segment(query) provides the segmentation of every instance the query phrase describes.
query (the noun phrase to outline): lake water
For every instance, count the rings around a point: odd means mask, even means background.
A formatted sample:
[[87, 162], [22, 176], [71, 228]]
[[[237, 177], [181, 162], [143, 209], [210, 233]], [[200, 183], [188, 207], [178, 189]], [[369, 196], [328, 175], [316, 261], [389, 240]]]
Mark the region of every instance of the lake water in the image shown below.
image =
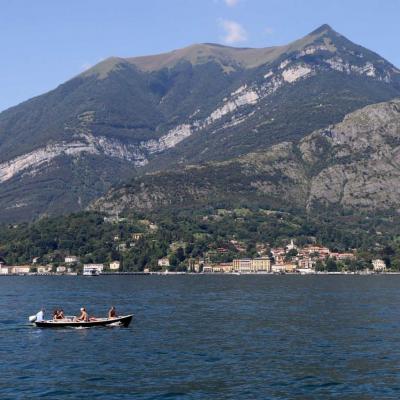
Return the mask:
[[[46, 398], [55, 399], [282, 399], [400, 399], [400, 276], [134, 276], [108, 277], [0, 277], [0, 399]], [[55, 307], [62, 306], [67, 314], [76, 314], [84, 304], [91, 315], [104, 315], [111, 304], [115, 304], [120, 314], [134, 312], [135, 318], [129, 328], [64, 329], [56, 330], [37, 329], [27, 324], [27, 317], [44, 306], [50, 312]]]

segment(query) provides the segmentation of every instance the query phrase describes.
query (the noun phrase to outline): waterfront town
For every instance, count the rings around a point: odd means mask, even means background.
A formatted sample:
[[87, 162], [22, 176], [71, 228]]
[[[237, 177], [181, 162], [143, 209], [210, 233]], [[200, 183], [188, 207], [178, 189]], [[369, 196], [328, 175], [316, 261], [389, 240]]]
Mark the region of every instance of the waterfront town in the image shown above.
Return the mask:
[[[170, 270], [171, 264], [169, 256], [158, 259], [156, 270], [148, 268], [134, 273], [139, 274], [171, 274], [175, 273], [212, 274], [299, 274], [336, 273], [355, 273], [351, 269], [345, 267], [357, 259], [355, 252], [335, 252], [326, 247], [316, 244], [309, 244], [302, 247], [297, 247], [292, 239], [286, 247], [271, 248], [267, 255], [265, 248], [259, 248], [259, 257], [249, 258], [237, 258], [229, 262], [215, 262], [212, 257], [216, 254], [223, 254], [227, 249], [219, 248], [214, 252], [208, 252], [205, 258], [189, 259], [184, 269], [178, 271]], [[77, 256], [69, 255], [64, 258], [64, 263], [57, 265], [49, 264], [41, 265], [39, 257], [35, 257], [31, 264], [19, 265], [7, 265], [0, 259], [0, 275], [80, 275], [91, 276], [115, 274], [126, 274], [130, 272], [121, 270], [121, 262], [117, 260], [107, 263], [92, 263], [82, 264]], [[385, 261], [381, 259], [372, 259], [370, 268], [362, 271], [363, 274], [384, 273], [388, 271]], [[340, 264], [343, 268], [332, 270], [325, 267], [331, 263]], [[136, 235], [134, 239], [139, 239], [140, 235]], [[241, 247], [239, 243], [234, 243], [237, 247]]]

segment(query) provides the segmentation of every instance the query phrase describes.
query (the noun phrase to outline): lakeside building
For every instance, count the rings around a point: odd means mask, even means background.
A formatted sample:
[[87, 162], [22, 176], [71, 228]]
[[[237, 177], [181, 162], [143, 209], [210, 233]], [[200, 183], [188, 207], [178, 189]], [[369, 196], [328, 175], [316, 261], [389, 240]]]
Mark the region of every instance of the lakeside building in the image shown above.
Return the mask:
[[191, 258], [190, 260], [189, 258], [187, 269], [188, 272], [193, 272], [198, 273], [203, 271], [203, 269], [205, 262], [204, 260], [196, 259]]
[[258, 272], [271, 272], [271, 261], [269, 257], [260, 257], [252, 260], [252, 263], [253, 271]]
[[168, 257], [165, 257], [158, 259], [157, 265], [160, 267], [169, 267], [170, 265], [170, 263]]
[[104, 266], [103, 264], [84, 264], [83, 269], [83, 275], [90, 276], [96, 275], [100, 275], [103, 272]]
[[212, 266], [212, 272], [223, 273], [229, 273], [233, 272], [233, 263], [229, 263], [229, 262], [227, 263], [219, 263]]
[[66, 256], [64, 260], [64, 261], [66, 264], [70, 264], [79, 262], [79, 257], [71, 255], [70, 256]]
[[292, 263], [285, 263], [281, 264], [273, 264], [271, 268], [271, 271], [277, 273], [288, 273], [295, 272], [297, 268], [296, 264]]
[[120, 268], [120, 261], [114, 261], [109, 264], [109, 266], [110, 270], [114, 270], [113, 271], [121, 269]]
[[248, 258], [244, 259], [237, 259], [233, 260], [233, 271], [242, 273], [261, 272], [271, 272], [271, 260], [267, 257], [261, 257], [253, 259]]
[[380, 259], [374, 259], [373, 261], [372, 259], [373, 270], [377, 272], [382, 272], [386, 270], [386, 264], [384, 260]]
[[25, 274], [29, 274], [31, 271], [31, 266], [29, 265], [14, 266], [10, 266], [0, 265], [0, 274], [2, 275], [15, 274], [20, 275]]
[[6, 275], [10, 273], [10, 267], [6, 266], [2, 263], [0, 265], [0, 274], [2, 275]]
[[29, 265], [23, 265], [19, 266], [13, 266], [9, 268], [9, 273], [14, 274], [26, 274], [30, 273], [31, 269], [31, 266]]
[[233, 270], [236, 272], [247, 273], [252, 272], [252, 259], [234, 259], [233, 262]]
[[38, 266], [37, 269], [37, 273], [40, 274], [48, 274], [52, 272], [52, 267], [51, 265], [49, 266]]
[[63, 273], [67, 272], [67, 268], [64, 266], [59, 266], [56, 268], [56, 272], [59, 273]]

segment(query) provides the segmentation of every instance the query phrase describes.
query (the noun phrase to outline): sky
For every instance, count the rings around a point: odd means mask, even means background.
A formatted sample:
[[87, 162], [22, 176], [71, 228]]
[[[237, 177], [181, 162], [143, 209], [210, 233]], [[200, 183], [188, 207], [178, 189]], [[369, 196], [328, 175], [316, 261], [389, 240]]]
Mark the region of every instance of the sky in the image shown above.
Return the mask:
[[63, 0], [0, 0], [0, 111], [52, 89], [109, 56], [129, 57], [164, 52], [196, 43], [212, 42], [241, 47], [265, 47], [287, 43], [303, 36], [325, 23], [351, 40], [376, 52], [400, 68], [400, 23], [400, 0]]

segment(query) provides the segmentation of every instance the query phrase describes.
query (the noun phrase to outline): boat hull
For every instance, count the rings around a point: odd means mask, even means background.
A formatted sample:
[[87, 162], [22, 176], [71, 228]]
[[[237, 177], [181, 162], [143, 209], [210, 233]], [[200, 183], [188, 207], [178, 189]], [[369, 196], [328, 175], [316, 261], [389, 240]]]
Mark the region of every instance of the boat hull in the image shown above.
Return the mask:
[[113, 326], [115, 325], [118, 326], [128, 327], [131, 321], [132, 321], [133, 315], [128, 315], [110, 319], [106, 318], [102, 319], [98, 319], [86, 322], [84, 321], [76, 321], [54, 320], [37, 321], [33, 323], [37, 326], [35, 327], [46, 328], [61, 328], [72, 327], [76, 328], [85, 327]]

